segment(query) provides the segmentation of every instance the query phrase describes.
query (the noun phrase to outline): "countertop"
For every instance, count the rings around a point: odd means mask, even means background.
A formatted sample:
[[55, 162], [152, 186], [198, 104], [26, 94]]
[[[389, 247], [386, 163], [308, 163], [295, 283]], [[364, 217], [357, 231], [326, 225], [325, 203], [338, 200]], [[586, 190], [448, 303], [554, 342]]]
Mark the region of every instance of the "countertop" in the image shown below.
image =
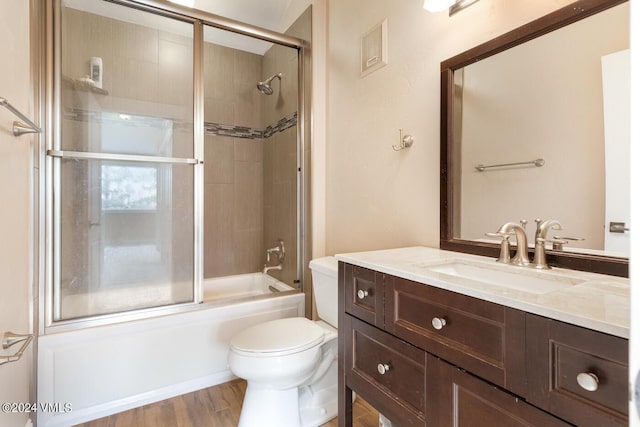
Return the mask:
[[[630, 299], [628, 279], [605, 275], [558, 268], [547, 270], [538, 270], [528, 267], [521, 267], [497, 263], [491, 258], [425, 247], [409, 247], [403, 248], [353, 253], [337, 254], [336, 258], [347, 263], [444, 289], [528, 312], [624, 338], [629, 338]], [[474, 264], [482, 263], [489, 268], [535, 278], [549, 275], [577, 283], [558, 290], [545, 291], [541, 289], [517, 289], [431, 271], [428, 267], [452, 260]]]

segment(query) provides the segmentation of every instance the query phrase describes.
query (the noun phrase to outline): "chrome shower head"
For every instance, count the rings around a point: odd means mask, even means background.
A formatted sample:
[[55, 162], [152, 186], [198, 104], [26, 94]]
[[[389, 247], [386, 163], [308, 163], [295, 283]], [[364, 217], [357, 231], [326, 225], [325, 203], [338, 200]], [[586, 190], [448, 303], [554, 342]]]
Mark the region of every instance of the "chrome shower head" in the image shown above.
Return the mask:
[[258, 90], [262, 93], [266, 95], [270, 95], [273, 94], [273, 89], [270, 85], [271, 81], [275, 78], [277, 78], [281, 81], [282, 73], [278, 73], [274, 75], [273, 75], [264, 81], [259, 82], [257, 85]]

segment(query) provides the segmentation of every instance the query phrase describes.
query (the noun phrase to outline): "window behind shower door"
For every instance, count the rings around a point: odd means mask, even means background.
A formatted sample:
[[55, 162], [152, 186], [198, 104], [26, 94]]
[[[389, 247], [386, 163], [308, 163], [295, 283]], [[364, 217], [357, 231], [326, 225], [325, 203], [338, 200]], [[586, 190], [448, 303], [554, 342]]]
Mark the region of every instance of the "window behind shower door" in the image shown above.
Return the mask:
[[48, 152], [50, 217], [49, 227], [50, 277], [48, 288], [49, 323], [194, 301], [196, 245], [195, 197], [198, 168], [194, 146], [194, 23], [111, 2], [100, 0], [61, 0], [59, 30], [54, 48], [59, 129]]

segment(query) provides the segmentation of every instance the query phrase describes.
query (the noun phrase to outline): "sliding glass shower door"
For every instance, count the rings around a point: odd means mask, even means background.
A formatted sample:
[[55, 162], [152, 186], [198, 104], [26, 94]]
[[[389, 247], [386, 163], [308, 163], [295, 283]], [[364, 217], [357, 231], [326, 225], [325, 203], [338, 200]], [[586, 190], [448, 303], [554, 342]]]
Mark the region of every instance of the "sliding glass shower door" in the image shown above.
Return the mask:
[[56, 106], [60, 128], [47, 152], [51, 176], [50, 196], [51, 216], [51, 316], [52, 322], [194, 301], [197, 207], [195, 200], [197, 177], [200, 168], [194, 137], [194, 23], [101, 0], [61, 0], [58, 37], [55, 52], [57, 74], [55, 78], [59, 102]]

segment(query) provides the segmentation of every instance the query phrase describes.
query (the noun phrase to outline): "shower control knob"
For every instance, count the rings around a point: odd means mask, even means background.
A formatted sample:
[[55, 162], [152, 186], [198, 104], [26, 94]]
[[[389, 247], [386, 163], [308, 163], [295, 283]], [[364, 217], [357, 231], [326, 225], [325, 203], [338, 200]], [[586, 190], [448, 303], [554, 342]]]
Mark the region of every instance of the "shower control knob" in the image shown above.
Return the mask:
[[444, 318], [434, 317], [431, 322], [434, 329], [439, 330], [444, 329], [442, 328], [446, 325], [446, 321]]
[[388, 364], [379, 363], [377, 366], [377, 369], [380, 375], [384, 375], [385, 373], [389, 371], [390, 367]]
[[365, 290], [359, 290], [358, 289], [357, 294], [358, 299], [362, 300], [363, 299], [369, 295], [369, 292]]

